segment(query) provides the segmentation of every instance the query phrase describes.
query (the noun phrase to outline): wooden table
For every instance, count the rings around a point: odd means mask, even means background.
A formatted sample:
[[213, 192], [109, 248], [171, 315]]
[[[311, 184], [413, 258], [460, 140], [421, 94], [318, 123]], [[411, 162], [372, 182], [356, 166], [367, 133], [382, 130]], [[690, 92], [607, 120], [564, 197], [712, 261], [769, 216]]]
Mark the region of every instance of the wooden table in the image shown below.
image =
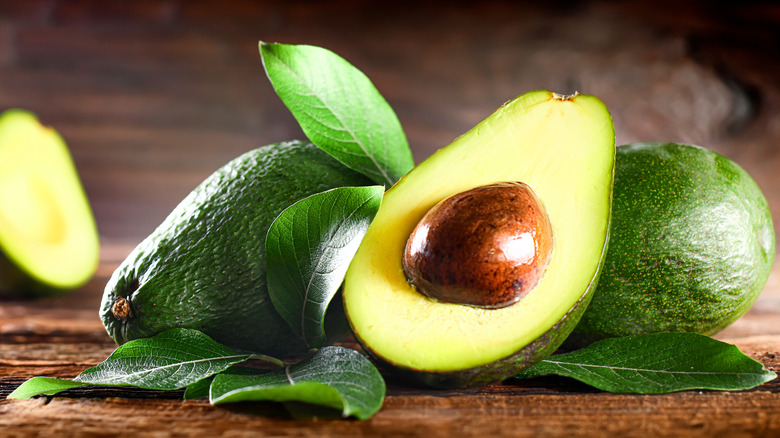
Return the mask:
[[[60, 397], [11, 401], [3, 397], [31, 376], [71, 377], [104, 359], [114, 348], [96, 316], [102, 289], [112, 271], [130, 251], [197, 184], [219, 166], [251, 147], [303, 136], [266, 81], [257, 53], [257, 40], [315, 44], [332, 49], [366, 72], [398, 113], [418, 162], [472, 126], [503, 102], [529, 89], [577, 90], [599, 96], [613, 112], [619, 144], [642, 140], [671, 140], [701, 144], [731, 157], [752, 174], [767, 196], [776, 222], [780, 222], [780, 66], [775, 39], [780, 13], [774, 5], [747, 2], [724, 9], [706, 2], [586, 2], [532, 6], [516, 2], [478, 2], [456, 6], [396, 4], [371, 7], [350, 1], [265, 3], [235, 0], [218, 2], [161, 0], [115, 1], [0, 0], [0, 107], [30, 108], [65, 135], [95, 211], [102, 242], [101, 264], [95, 277], [86, 287], [65, 296], [29, 301], [0, 301], [0, 436], [122, 435], [157, 436], [265, 434], [269, 435], [464, 436], [780, 436], [780, 381], [742, 392], [689, 391], [666, 395], [613, 395], [565, 379], [549, 378], [462, 391], [429, 391], [390, 384], [383, 409], [369, 421], [295, 418], [279, 405], [258, 402], [216, 408], [201, 400], [181, 401], [181, 393], [122, 389], [76, 389]], [[777, 263], [765, 290], [749, 314], [719, 335], [776, 371], [780, 368], [780, 271]]]
[[[777, 436], [780, 432], [780, 379], [752, 390], [735, 392], [689, 391], [665, 395], [625, 395], [600, 392], [575, 381], [559, 378], [546, 378], [457, 391], [433, 391], [407, 387], [389, 382], [387, 398], [380, 412], [367, 421], [332, 419], [293, 418], [283, 407], [270, 403], [246, 403], [216, 407], [203, 400], [181, 401], [182, 391], [160, 392], [135, 389], [75, 389], [63, 396], [25, 400], [4, 400], [5, 395], [31, 376], [70, 377], [106, 358], [115, 347], [96, 316], [103, 283], [120, 260], [110, 256], [126, 251], [104, 246], [104, 260], [94, 281], [72, 295], [29, 302], [1, 302], [0, 322], [0, 436], [16, 436], [78, 434], [132, 434], [140, 436], [172, 436], [259, 433], [276, 436], [503, 436], [675, 436], [698, 437], [729, 436]], [[776, 267], [769, 284], [750, 313], [716, 337], [739, 346], [745, 352], [776, 371], [780, 369], [780, 271]]]

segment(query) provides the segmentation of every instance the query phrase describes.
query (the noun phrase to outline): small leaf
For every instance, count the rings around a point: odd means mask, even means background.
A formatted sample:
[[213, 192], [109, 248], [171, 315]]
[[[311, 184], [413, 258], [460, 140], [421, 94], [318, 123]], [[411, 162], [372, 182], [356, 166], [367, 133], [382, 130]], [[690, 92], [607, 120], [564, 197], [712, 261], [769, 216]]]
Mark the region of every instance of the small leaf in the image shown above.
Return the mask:
[[529, 378], [547, 375], [557, 375], [573, 378], [602, 390], [611, 392], [653, 394], [695, 389], [728, 390], [750, 389], [775, 378], [776, 374], [766, 368], [759, 362], [743, 354], [736, 346], [694, 333], [657, 333], [631, 337], [606, 339], [592, 344], [583, 349], [550, 357], [521, 373], [517, 378]]
[[384, 190], [382, 186], [337, 188], [307, 197], [284, 210], [271, 225], [266, 238], [267, 279], [269, 294], [276, 309], [294, 331], [311, 347], [320, 347], [325, 340], [324, 317], [329, 303], [340, 287], [349, 264], [380, 205]]
[[297, 401], [330, 407], [341, 411], [343, 417], [354, 416], [359, 419], [367, 419], [380, 409], [385, 395], [385, 383], [378, 371], [371, 363], [357, 351], [341, 347], [329, 346], [321, 349], [313, 356], [302, 362], [281, 370], [256, 374], [252, 374], [231, 370], [216, 376], [212, 384], [210, 397], [213, 404], [244, 401], [276, 401], [280, 402]]
[[210, 386], [213, 379], [213, 375], [204, 379], [198, 381], [187, 386], [183, 398], [185, 400], [189, 400], [203, 398], [207, 398], [209, 395]]
[[299, 123], [307, 137], [315, 144], [350, 168], [367, 176], [377, 183], [389, 187], [412, 168], [414, 163], [404, 132], [396, 115], [390, 106], [364, 74], [341, 57], [323, 48], [303, 45], [271, 44], [260, 42], [260, 51], [264, 67], [274, 89]]
[[230, 348], [218, 343], [199, 331], [188, 329], [172, 329], [147, 339], [138, 339], [122, 345], [103, 362], [82, 372], [73, 380], [85, 383], [104, 385], [130, 385], [147, 389], [168, 390], [179, 389], [222, 371], [234, 364], [247, 360], [251, 354]]
[[35, 377], [24, 383], [8, 396], [11, 398], [28, 398], [38, 395], [51, 395], [73, 387], [89, 385], [114, 386], [134, 386], [147, 389], [164, 390], [172, 390], [182, 388], [225, 370], [234, 364], [242, 362], [250, 358], [250, 354], [221, 345], [199, 331], [188, 329], [171, 329], [153, 337], [134, 340], [120, 346], [103, 362], [84, 371], [72, 380]]
[[33, 377], [23, 383], [7, 396], [8, 399], [25, 399], [40, 395], [53, 395], [68, 389], [89, 385], [85, 383], [75, 382], [71, 380], [43, 377]]

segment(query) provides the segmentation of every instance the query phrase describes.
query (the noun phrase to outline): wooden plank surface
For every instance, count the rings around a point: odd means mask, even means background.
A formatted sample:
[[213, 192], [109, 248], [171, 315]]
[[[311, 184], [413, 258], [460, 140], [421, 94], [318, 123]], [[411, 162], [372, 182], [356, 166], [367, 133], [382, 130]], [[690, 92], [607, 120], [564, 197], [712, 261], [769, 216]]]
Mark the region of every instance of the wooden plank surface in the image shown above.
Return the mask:
[[[111, 388], [71, 390], [63, 396], [25, 400], [4, 400], [5, 396], [24, 380], [37, 375], [69, 378], [106, 358], [115, 347], [97, 319], [97, 304], [108, 275], [121, 260], [103, 260], [98, 276], [86, 287], [69, 296], [44, 299], [33, 302], [5, 301], [0, 309], [0, 398], [0, 430], [3, 436], [130, 433], [153, 436], [174, 436], [260, 433], [275, 436], [528, 436], [675, 436], [698, 437], [729, 436], [776, 436], [780, 431], [780, 381], [774, 381], [753, 390], [736, 392], [690, 391], [664, 395], [625, 395], [604, 393], [564, 378], [547, 378], [496, 385], [470, 390], [436, 391], [411, 388], [389, 380], [387, 397], [381, 412], [364, 422], [332, 418], [332, 413], [317, 419], [294, 416], [281, 406], [270, 403], [245, 403], [233, 406], [211, 407], [206, 400], [181, 401], [182, 391], [168, 392]], [[716, 337], [739, 346], [746, 353], [778, 372], [780, 367], [780, 269], [775, 269], [769, 284], [752, 310], [743, 318]]]
[[[202, 178], [243, 151], [264, 144], [303, 136], [268, 84], [257, 54], [257, 40], [315, 44], [332, 49], [366, 72], [398, 113], [418, 162], [466, 130], [510, 98], [535, 88], [594, 93], [606, 103], [615, 119], [617, 142], [671, 140], [705, 145], [735, 160], [752, 174], [767, 196], [776, 224], [780, 221], [780, 65], [777, 37], [780, 8], [767, 2], [745, 2], [727, 7], [706, 2], [549, 2], [542, 6], [516, 2], [478, 2], [449, 5], [396, 2], [378, 5], [353, 1], [291, 2], [137, 0], [132, 2], [85, 0], [0, 0], [0, 108], [26, 107], [63, 133], [71, 148], [96, 215], [102, 243], [98, 275], [85, 287], [66, 296], [30, 301], [0, 301], [0, 436], [141, 434], [159, 436], [268, 434], [290, 436], [459, 436], [463, 435], [570, 436], [780, 436], [780, 383], [772, 382], [749, 392], [688, 391], [670, 395], [640, 396], [606, 394], [565, 379], [548, 378], [461, 391], [427, 391], [390, 383], [384, 408], [368, 422], [297, 418], [276, 404], [258, 403], [215, 408], [202, 401], [181, 401], [181, 394], [126, 389], [74, 390], [65, 397], [12, 401], [3, 399], [14, 387], [31, 376], [70, 377], [105, 358], [115, 348], [98, 321], [97, 311], [104, 284], [120, 262]], [[767, 287], [747, 316], [719, 335], [777, 371], [780, 365], [780, 272], [777, 262]]]

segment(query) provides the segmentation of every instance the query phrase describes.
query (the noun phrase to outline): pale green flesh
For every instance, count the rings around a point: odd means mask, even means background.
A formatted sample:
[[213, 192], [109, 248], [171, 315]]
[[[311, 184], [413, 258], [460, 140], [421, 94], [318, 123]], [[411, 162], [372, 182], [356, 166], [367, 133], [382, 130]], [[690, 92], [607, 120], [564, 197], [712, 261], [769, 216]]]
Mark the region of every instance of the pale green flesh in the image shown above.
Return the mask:
[[[549, 91], [537, 91], [523, 95], [505, 105], [483, 122], [418, 166], [386, 193], [381, 207], [347, 273], [344, 292], [345, 308], [354, 331], [361, 341], [386, 361], [408, 368], [431, 371], [455, 371], [490, 363], [515, 353], [547, 331], [580, 299], [597, 272], [608, 231], [614, 160], [614, 133], [610, 117], [602, 103], [592, 96], [581, 95], [571, 100], [555, 100]], [[554, 243], [551, 262], [542, 280], [532, 292], [517, 304], [501, 309], [491, 310], [431, 301], [415, 291], [406, 281], [401, 266], [402, 252], [409, 235], [421, 217], [438, 201], [464, 190], [499, 181], [523, 181], [532, 188], [546, 209], [553, 228]]]
[[20, 269], [37, 281], [56, 288], [76, 287], [86, 281], [94, 272], [98, 262], [98, 239], [93, 216], [68, 150], [61, 137], [52, 129], [42, 126], [30, 112], [11, 110], [0, 116], [0, 250]]

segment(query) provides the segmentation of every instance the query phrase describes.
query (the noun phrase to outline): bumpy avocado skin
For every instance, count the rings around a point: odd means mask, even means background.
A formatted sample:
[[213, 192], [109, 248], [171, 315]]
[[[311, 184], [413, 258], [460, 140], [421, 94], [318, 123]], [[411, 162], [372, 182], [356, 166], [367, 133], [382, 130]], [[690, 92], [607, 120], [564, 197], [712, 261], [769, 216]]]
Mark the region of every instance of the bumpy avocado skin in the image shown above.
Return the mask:
[[775, 255], [775, 234], [767, 202], [757, 185], [747, 173], [732, 161], [716, 153], [700, 147], [670, 143], [641, 143], [618, 147], [613, 202], [612, 236], [600, 280], [591, 303], [566, 345], [583, 345], [604, 338], [670, 331], [694, 332], [708, 335], [720, 331], [746, 313], [760, 293], [770, 273]]
[[[267, 291], [265, 259], [265, 235], [272, 222], [283, 209], [306, 196], [336, 187], [370, 185], [371, 181], [346, 167], [310, 143], [292, 141], [262, 147], [245, 153], [216, 171], [183, 200], [155, 231], [142, 242], [116, 270], [105, 288], [100, 314], [109, 335], [119, 344], [138, 338], [148, 337], [173, 327], [196, 328], [220, 342], [233, 347], [278, 357], [290, 357], [304, 352], [307, 348], [275, 311]], [[123, 321], [113, 315], [112, 307], [119, 296], [129, 300], [131, 315]]]

